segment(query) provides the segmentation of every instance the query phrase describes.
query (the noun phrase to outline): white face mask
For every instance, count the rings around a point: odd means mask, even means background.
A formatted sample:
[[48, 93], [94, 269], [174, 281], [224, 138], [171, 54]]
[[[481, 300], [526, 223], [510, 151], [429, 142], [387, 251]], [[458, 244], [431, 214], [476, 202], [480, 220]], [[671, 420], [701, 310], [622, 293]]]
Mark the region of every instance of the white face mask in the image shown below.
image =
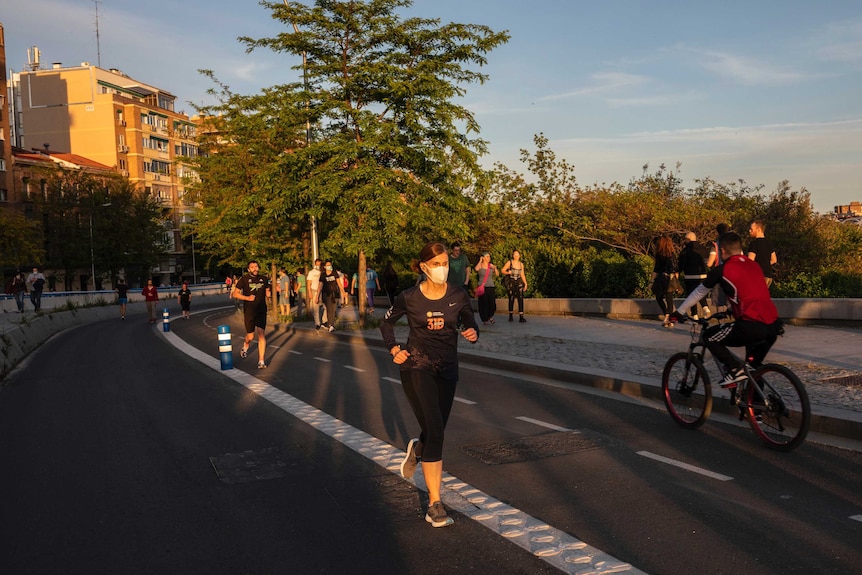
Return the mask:
[[326, 271], [332, 271], [332, 266], [327, 266], [325, 267]]
[[448, 278], [448, 273], [449, 269], [448, 266], [438, 266], [433, 268], [426, 266], [426, 276], [434, 283], [439, 285], [441, 284], [445, 284]]

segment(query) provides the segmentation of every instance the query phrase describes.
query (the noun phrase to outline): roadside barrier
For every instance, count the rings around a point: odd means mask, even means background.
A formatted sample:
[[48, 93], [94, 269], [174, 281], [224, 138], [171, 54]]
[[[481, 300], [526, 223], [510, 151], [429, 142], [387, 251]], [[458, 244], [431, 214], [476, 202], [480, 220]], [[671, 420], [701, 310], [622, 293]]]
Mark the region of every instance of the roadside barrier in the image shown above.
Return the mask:
[[230, 328], [228, 325], [220, 325], [218, 328], [218, 347], [220, 355], [221, 367], [222, 370], [228, 370], [233, 369], [232, 342]]

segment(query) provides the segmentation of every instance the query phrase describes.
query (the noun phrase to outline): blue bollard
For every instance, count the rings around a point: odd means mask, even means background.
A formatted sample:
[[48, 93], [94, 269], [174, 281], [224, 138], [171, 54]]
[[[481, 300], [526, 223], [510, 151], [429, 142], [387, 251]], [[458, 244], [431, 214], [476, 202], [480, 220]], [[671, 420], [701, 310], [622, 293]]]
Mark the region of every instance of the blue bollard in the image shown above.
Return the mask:
[[229, 370], [233, 368], [232, 345], [230, 327], [227, 325], [220, 325], [218, 328], [218, 340], [221, 364], [221, 370]]
[[170, 330], [170, 314], [168, 308], [164, 308], [163, 311], [163, 332], [169, 332]]

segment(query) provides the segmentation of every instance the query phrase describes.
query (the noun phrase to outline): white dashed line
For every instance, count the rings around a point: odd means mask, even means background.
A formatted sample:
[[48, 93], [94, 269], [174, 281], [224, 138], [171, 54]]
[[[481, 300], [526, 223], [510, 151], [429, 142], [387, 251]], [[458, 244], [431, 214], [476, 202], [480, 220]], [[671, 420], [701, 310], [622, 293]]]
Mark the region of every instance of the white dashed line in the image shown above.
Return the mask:
[[303, 352], [301, 352], [294, 350], [289, 350], [289, 354], [290, 353], [294, 355], [303, 355]]
[[330, 363], [331, 361], [330, 359], [318, 357], [315, 356], [314, 359], [318, 361], [326, 363]]
[[458, 397], [454, 397], [454, 400], [464, 404], [471, 405], [476, 405], [476, 402]]
[[389, 377], [383, 377], [382, 379], [386, 381], [392, 382], [400, 385], [401, 383], [402, 382], [398, 379]]
[[[479, 523], [566, 574], [572, 575], [586, 572], [603, 573], [627, 573], [642, 575], [642, 571], [616, 558], [505, 503], [495, 499], [444, 471], [442, 478], [443, 486], [441, 498], [448, 507]], [[400, 465], [406, 453], [379, 439], [349, 425], [245, 372], [236, 369], [220, 370], [220, 361], [195, 348], [171, 332], [159, 332], [176, 348], [205, 365], [240, 384], [278, 407], [400, 477]], [[414, 480], [408, 480], [418, 488], [427, 491], [421, 472], [417, 472]]]
[[530, 423], [550, 429], [565, 432], [574, 431], [574, 430], [531, 418], [524, 416], [519, 416], [515, 418], [528, 423]]
[[862, 515], [853, 515], [855, 516], [850, 516], [850, 519], [853, 520], [857, 521], [862, 522]]
[[365, 373], [364, 372], [366, 371], [363, 369], [348, 365], [345, 365], [344, 367], [355, 372]]
[[671, 465], [692, 472], [696, 473], [715, 479], [722, 481], [732, 481], [734, 478], [698, 467], [665, 457], [646, 451], [638, 451], [637, 454], [645, 457], [651, 459]]

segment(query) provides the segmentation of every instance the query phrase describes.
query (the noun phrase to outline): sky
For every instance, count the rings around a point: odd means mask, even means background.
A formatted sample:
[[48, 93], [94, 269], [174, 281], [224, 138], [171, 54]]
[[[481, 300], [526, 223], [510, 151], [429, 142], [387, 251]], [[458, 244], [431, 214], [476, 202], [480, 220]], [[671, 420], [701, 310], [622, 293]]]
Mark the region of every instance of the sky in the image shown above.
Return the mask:
[[[481, 161], [488, 168], [498, 161], [519, 172], [527, 172], [520, 160], [520, 149], [534, 150], [533, 135], [543, 132], [556, 156], [574, 165], [579, 184], [626, 183], [641, 176], [645, 164], [652, 174], [662, 164], [679, 170], [687, 188], [703, 177], [725, 184], [743, 180], [769, 194], [785, 179], [793, 190], [806, 189], [819, 212], [831, 212], [834, 206], [862, 200], [862, 3], [858, 0], [686, 0], [531, 0], [416, 0], [405, 14], [487, 26], [511, 34], [509, 43], [491, 52], [482, 71], [491, 77], [484, 85], [470, 85], [461, 103], [474, 113], [490, 151]], [[7, 67], [16, 72], [26, 68], [28, 47], [39, 46], [44, 67], [59, 61], [65, 66], [87, 62], [121, 70], [138, 81], [154, 85], [177, 96], [177, 110], [194, 115], [189, 102], [211, 103], [206, 91], [214, 85], [197, 70], [209, 69], [236, 93], [253, 94], [268, 86], [299, 80], [293, 57], [261, 50], [248, 54], [236, 37], [268, 38], [286, 30], [255, 0], [99, 0], [0, 0], [0, 21], [5, 27]], [[96, 5], [99, 13], [99, 51], [96, 40]]]

